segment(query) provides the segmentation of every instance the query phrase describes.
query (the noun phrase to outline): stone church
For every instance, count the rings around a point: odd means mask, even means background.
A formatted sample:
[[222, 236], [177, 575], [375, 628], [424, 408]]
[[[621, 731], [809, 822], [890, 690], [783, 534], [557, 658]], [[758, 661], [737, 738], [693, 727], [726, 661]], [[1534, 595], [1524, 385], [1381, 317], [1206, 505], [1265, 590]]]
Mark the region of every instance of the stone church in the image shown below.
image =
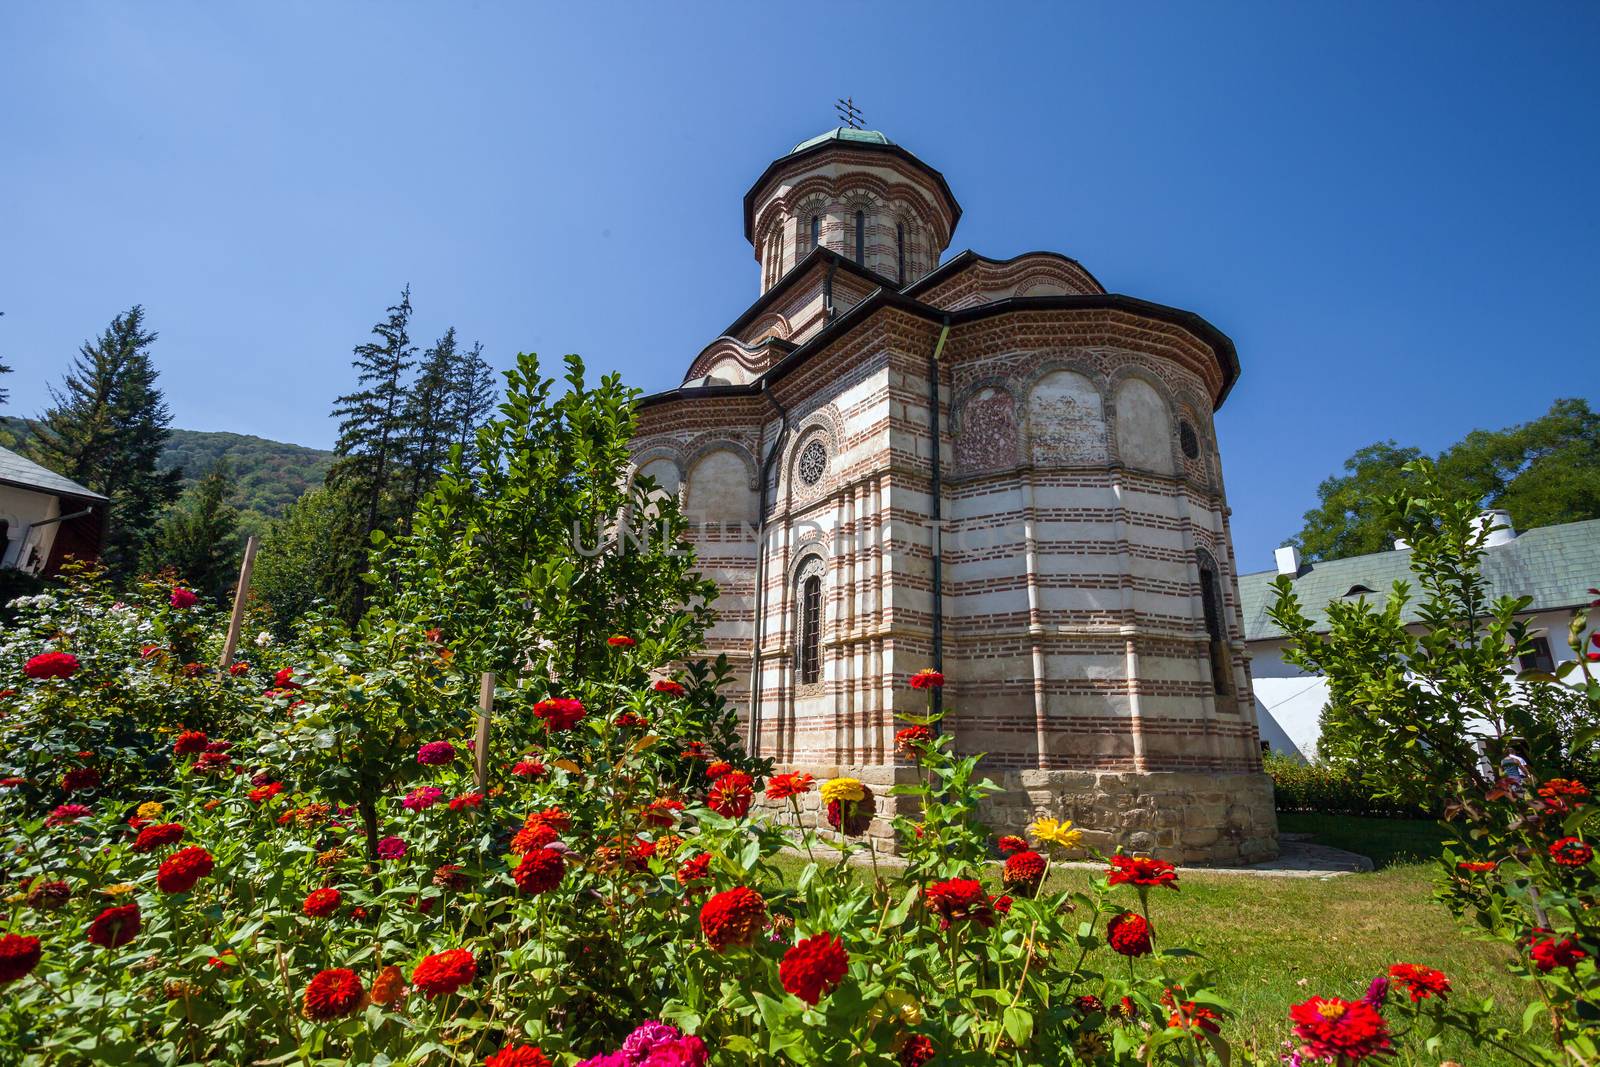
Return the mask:
[[907, 677], [930, 665], [946, 673], [944, 726], [962, 752], [987, 752], [983, 769], [1004, 787], [985, 815], [998, 830], [1016, 832], [1036, 815], [1071, 818], [1096, 846], [1149, 852], [1175, 861], [1229, 863], [1270, 858], [1277, 848], [1270, 780], [1262, 772], [1214, 417], [1240, 372], [1232, 341], [1198, 314], [1110, 292], [1078, 261], [1050, 251], [996, 261], [969, 250], [945, 257], [963, 210], [941, 173], [878, 132], [842, 127], [803, 142], [768, 166], [743, 197], [743, 225], [760, 271], [760, 296], [690, 361], [681, 386], [641, 400], [635, 468], [682, 501], [702, 568], [722, 589], [707, 652], [728, 654], [751, 749], [789, 769], [862, 778], [878, 796], [874, 833], [886, 835], [890, 785], [915, 773], [894, 744], [896, 714], [926, 707]]

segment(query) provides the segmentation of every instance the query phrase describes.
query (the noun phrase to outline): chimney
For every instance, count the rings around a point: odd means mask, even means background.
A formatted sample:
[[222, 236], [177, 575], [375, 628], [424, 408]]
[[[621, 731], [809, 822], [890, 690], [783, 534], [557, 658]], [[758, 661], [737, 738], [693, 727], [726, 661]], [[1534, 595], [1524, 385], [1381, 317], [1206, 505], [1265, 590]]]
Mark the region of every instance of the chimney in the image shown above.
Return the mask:
[[1482, 511], [1474, 521], [1474, 532], [1488, 531], [1484, 547], [1495, 547], [1510, 543], [1517, 536], [1511, 522], [1511, 517], [1508, 511], [1496, 509]]
[[1275, 549], [1275, 557], [1278, 574], [1293, 577], [1298, 576], [1301, 566], [1299, 549], [1291, 545], [1286, 545]]

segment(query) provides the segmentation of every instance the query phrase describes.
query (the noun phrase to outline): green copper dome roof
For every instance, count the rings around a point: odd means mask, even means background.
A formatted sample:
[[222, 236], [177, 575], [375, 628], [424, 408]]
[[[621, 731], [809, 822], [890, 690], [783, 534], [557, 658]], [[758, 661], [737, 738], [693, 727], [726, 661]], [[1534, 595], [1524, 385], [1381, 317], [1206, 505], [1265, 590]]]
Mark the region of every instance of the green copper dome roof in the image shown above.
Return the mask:
[[829, 141], [837, 141], [886, 145], [895, 144], [881, 132], [873, 130], [855, 129], [847, 127], [837, 127], [795, 145], [789, 154], [793, 154]]

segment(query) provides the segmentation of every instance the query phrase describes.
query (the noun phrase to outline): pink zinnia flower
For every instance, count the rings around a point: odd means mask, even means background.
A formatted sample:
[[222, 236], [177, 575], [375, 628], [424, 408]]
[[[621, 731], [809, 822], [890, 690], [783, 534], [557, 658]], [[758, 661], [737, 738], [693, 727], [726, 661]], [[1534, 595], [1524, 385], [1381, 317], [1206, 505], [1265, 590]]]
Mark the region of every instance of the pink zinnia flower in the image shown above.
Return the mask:
[[439, 765], [450, 762], [455, 756], [455, 749], [449, 742], [441, 741], [433, 741], [423, 745], [418, 749], [416, 760], [419, 764], [428, 765]]
[[375, 853], [380, 859], [391, 860], [397, 860], [403, 858], [407, 853], [407, 846], [403, 839], [397, 836], [388, 836], [378, 842], [375, 849]]

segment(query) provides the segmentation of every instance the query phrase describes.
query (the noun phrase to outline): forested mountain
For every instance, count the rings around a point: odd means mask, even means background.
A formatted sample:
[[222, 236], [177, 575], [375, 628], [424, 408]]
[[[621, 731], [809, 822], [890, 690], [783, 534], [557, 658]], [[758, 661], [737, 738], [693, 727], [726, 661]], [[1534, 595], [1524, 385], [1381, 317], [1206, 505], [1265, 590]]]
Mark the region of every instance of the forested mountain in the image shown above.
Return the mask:
[[[236, 433], [172, 429], [158, 460], [160, 471], [182, 467], [184, 489], [200, 480], [219, 458], [227, 458], [234, 476], [235, 490], [228, 502], [243, 511], [246, 528], [255, 530], [265, 527], [265, 520], [281, 517], [286, 508], [310, 488], [321, 485], [334, 459], [333, 452]], [[0, 422], [11, 441], [21, 442], [31, 434], [22, 418], [4, 417]]]

